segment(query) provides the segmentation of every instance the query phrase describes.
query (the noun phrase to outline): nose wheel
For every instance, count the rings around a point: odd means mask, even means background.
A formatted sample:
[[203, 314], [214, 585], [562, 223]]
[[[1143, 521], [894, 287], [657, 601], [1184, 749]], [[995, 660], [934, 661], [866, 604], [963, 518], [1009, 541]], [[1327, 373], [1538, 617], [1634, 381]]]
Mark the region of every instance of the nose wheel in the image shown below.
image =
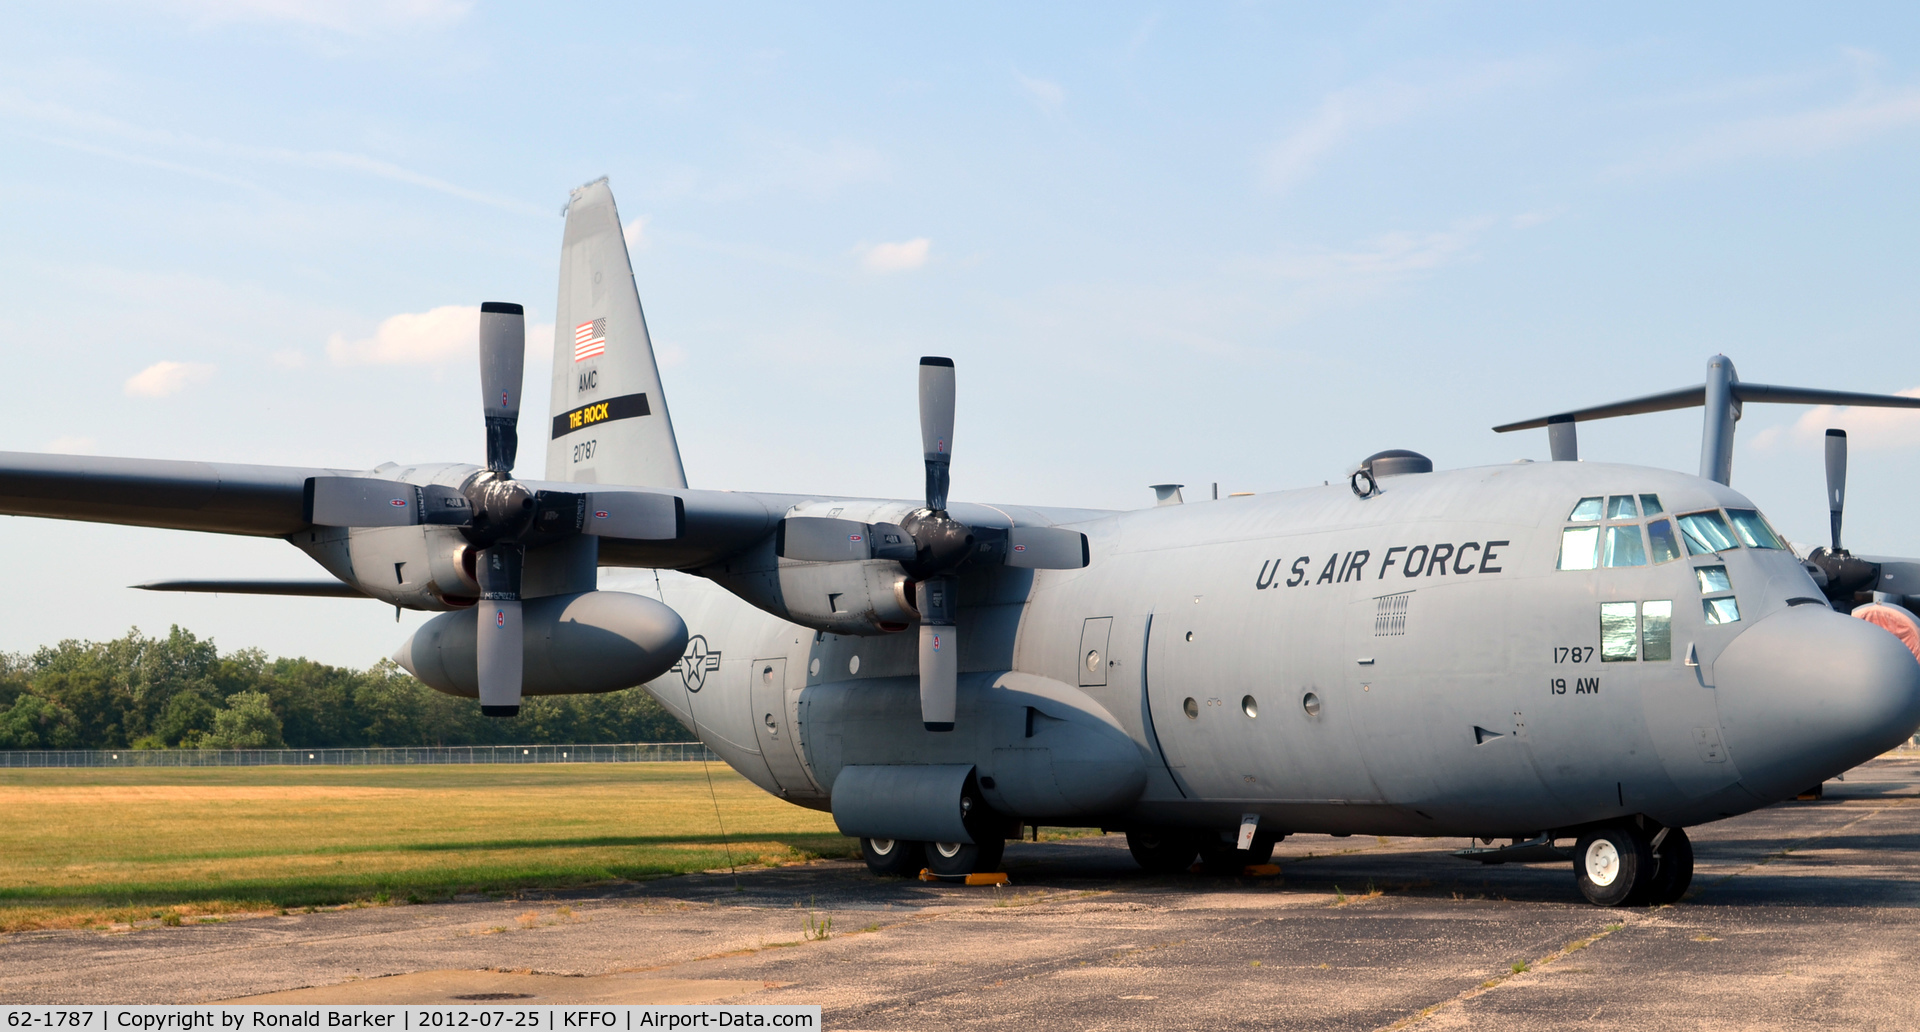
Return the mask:
[[1592, 829], [1577, 840], [1573, 860], [1576, 882], [1583, 896], [1592, 904], [1607, 907], [1671, 904], [1682, 897], [1690, 885], [1693, 871], [1693, 850], [1684, 829], [1672, 828], [1653, 830], [1629, 822]]

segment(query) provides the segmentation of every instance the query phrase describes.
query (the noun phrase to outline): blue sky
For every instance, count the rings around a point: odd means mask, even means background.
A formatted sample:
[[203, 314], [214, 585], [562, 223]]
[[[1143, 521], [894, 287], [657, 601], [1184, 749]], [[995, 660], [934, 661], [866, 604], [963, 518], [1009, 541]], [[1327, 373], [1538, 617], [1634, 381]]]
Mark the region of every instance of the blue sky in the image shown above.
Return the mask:
[[[0, 449], [348, 466], [480, 458], [483, 442], [464, 310], [486, 299], [519, 300], [550, 323], [567, 189], [607, 174], [621, 208], [690, 478], [694, 486], [915, 496], [920, 487], [912, 380], [917, 355], [952, 354], [959, 366], [956, 498], [1132, 508], [1160, 481], [1264, 492], [1339, 477], [1373, 450], [1411, 446], [1446, 468], [1546, 456], [1544, 432], [1492, 435], [1492, 423], [1694, 383], [1717, 351], [1751, 381], [1891, 392], [1919, 387], [1915, 168], [1920, 166], [1920, 13], [1910, 6], [1409, 4], [974, 6], [948, 13], [883, 6], [561, 5], [293, 0], [82, 1], [10, 7], [0, 78]], [[181, 623], [221, 643], [362, 665], [388, 652], [417, 620], [351, 601], [152, 597], [122, 585], [173, 576], [307, 576], [318, 570], [281, 543], [6, 519], [0, 537], [14, 589], [0, 607], [0, 650]], [[1823, 538], [1819, 432], [1838, 424], [1854, 435], [1850, 545], [1915, 555], [1920, 418], [1752, 405], [1741, 424], [1734, 479], [1798, 541]], [[1586, 458], [1696, 469], [1698, 411], [1581, 425]]]

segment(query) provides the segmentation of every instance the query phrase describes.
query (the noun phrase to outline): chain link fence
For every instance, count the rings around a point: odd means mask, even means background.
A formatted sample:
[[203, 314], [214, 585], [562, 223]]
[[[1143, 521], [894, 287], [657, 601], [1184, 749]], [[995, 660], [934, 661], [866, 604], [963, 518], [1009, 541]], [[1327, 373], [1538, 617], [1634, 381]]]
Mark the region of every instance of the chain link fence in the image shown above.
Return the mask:
[[578, 745], [527, 745], [361, 748], [229, 750], [0, 750], [0, 767], [171, 767], [307, 765], [396, 765], [545, 763], [609, 763], [720, 760], [700, 742]]

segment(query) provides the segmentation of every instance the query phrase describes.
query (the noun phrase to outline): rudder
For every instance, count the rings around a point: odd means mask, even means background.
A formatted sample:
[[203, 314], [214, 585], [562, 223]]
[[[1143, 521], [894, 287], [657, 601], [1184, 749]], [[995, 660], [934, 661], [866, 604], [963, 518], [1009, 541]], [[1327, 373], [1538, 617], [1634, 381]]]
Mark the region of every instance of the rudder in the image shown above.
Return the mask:
[[546, 480], [653, 487], [687, 487], [685, 476], [632, 271], [623, 231], [606, 177], [574, 189], [568, 205], [559, 279], [551, 392], [553, 417], [547, 453]]

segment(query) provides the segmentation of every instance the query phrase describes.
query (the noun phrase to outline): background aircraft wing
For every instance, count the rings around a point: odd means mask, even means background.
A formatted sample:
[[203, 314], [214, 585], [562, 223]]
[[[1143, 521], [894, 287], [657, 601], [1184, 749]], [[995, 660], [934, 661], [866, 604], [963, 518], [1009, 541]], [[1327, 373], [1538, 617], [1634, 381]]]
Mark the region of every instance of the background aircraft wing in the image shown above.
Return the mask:
[[307, 478], [336, 472], [310, 468], [30, 453], [0, 452], [0, 514], [41, 517], [245, 535], [282, 537], [306, 527], [303, 499]]

